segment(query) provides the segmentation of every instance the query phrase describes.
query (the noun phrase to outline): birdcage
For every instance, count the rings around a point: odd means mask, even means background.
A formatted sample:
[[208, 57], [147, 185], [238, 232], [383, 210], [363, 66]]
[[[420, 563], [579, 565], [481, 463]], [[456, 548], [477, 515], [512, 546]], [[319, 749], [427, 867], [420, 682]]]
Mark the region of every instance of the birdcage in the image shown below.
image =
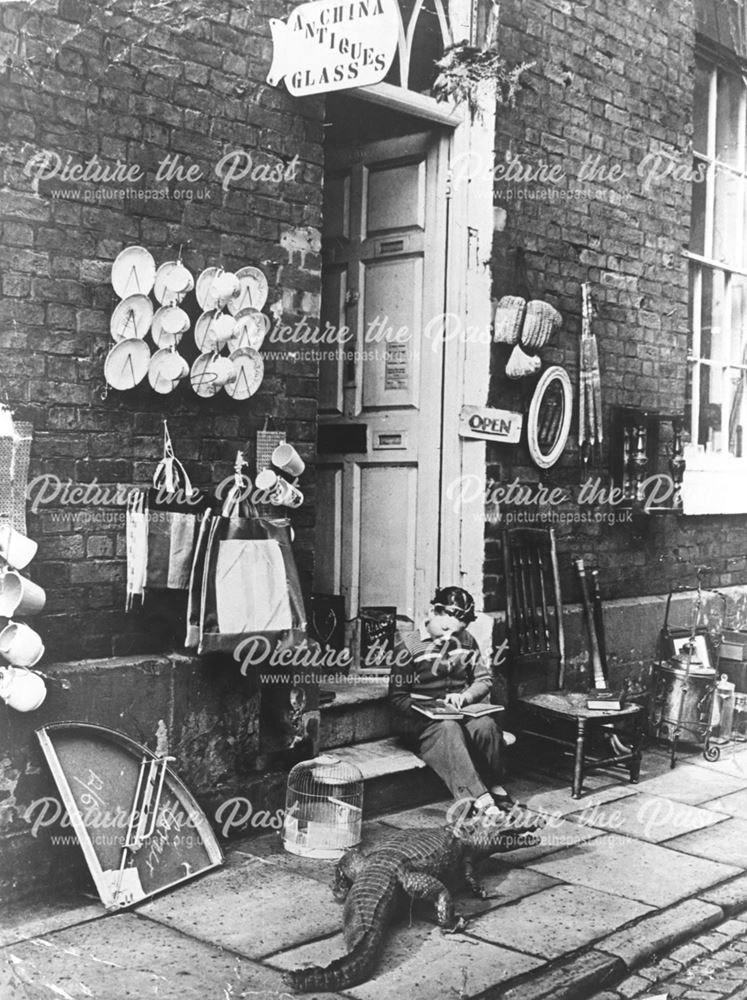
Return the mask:
[[363, 777], [358, 768], [331, 755], [324, 755], [315, 759], [299, 763], [291, 771], [288, 778], [284, 824], [284, 846], [287, 851], [298, 855], [335, 861], [349, 848], [360, 844], [362, 827]]

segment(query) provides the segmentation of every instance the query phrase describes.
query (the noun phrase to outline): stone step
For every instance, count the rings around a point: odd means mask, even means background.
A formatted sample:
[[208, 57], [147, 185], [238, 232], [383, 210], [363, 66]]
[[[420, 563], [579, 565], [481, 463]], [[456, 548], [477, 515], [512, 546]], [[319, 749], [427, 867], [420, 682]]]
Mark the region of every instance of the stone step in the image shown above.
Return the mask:
[[337, 682], [321, 682], [322, 692], [334, 692], [335, 698], [331, 703], [321, 705], [320, 749], [324, 751], [385, 738], [391, 735], [391, 709], [387, 701], [388, 678], [384, 675], [368, 674], [350, 675]]
[[371, 818], [390, 811], [422, 805], [443, 798], [447, 793], [445, 787], [433, 772], [413, 753], [403, 748], [395, 736], [382, 739], [336, 748], [331, 755], [361, 770], [364, 782], [364, 818]]

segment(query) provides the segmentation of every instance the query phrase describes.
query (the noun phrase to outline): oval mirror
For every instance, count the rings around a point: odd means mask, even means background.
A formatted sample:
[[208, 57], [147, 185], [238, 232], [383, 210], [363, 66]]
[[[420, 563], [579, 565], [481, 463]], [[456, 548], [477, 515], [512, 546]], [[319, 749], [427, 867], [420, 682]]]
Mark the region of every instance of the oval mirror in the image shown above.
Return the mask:
[[572, 389], [569, 375], [561, 366], [551, 366], [541, 375], [534, 392], [530, 405], [527, 426], [528, 447], [531, 458], [537, 466], [544, 469], [549, 468], [557, 462], [565, 447], [569, 433], [572, 416]]

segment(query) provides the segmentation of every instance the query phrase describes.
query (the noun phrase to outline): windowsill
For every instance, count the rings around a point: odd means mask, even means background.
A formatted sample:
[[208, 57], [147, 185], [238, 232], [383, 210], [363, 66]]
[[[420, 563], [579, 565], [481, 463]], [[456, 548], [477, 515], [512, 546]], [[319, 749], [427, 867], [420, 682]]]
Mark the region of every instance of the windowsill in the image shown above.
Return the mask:
[[735, 514], [747, 512], [747, 459], [735, 457], [721, 453], [700, 451], [691, 445], [685, 448], [686, 467], [682, 487], [683, 511], [684, 515]]

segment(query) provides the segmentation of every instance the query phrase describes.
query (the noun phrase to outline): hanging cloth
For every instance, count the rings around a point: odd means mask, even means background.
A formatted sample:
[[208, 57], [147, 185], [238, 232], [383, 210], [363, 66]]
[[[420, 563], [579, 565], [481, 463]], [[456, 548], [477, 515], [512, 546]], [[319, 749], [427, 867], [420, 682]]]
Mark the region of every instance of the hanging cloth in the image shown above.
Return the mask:
[[188, 590], [198, 525], [198, 517], [207, 506], [207, 498], [193, 486], [182, 464], [175, 456], [167, 425], [164, 420], [164, 436], [163, 457], [156, 468], [151, 489], [136, 492], [128, 504], [127, 526], [128, 589], [126, 607], [130, 608], [137, 596], [142, 602], [146, 591], [159, 589]]

